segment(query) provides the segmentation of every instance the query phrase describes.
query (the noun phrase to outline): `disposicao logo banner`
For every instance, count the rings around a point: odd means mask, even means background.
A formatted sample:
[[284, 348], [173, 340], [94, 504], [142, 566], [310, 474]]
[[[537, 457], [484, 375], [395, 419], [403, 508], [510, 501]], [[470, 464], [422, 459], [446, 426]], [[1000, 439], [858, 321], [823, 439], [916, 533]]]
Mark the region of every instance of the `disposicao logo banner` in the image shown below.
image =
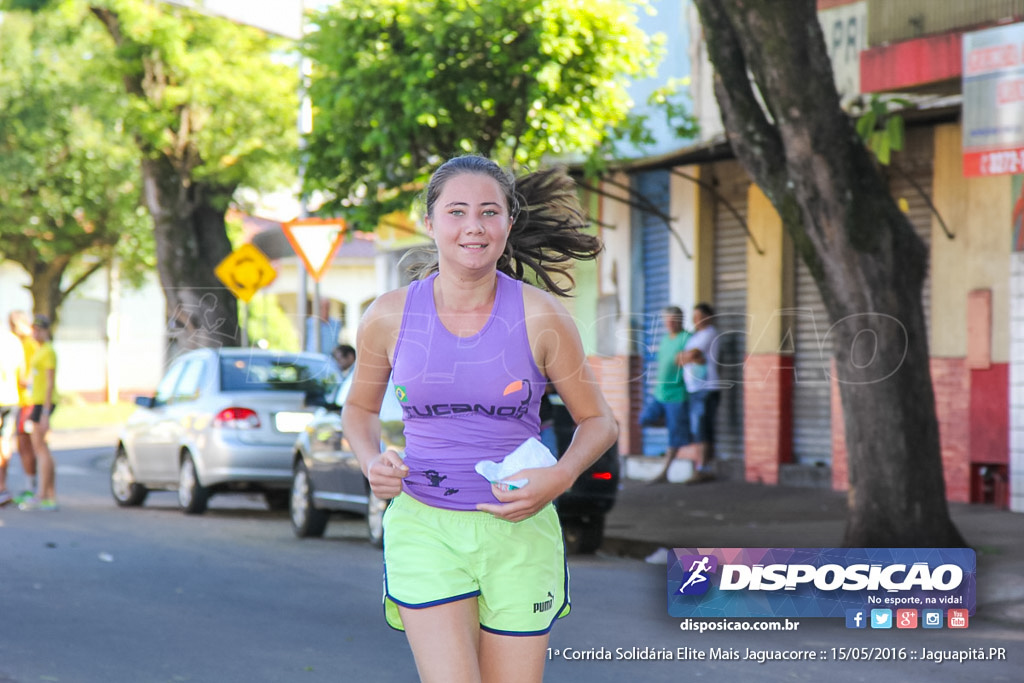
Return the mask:
[[669, 553], [667, 570], [668, 612], [673, 617], [845, 617], [848, 609], [889, 609], [906, 608], [967, 609], [973, 616], [976, 602], [976, 555], [972, 549], [950, 548], [675, 548]]

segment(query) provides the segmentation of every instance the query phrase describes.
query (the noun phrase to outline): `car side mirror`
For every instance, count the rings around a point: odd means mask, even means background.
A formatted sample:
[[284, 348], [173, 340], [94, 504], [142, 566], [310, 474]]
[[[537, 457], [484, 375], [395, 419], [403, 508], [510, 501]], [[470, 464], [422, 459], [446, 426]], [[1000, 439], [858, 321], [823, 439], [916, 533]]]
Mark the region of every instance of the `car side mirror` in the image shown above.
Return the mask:
[[145, 408], [151, 409], [157, 406], [157, 401], [155, 397], [149, 396], [136, 396], [134, 400], [135, 405]]

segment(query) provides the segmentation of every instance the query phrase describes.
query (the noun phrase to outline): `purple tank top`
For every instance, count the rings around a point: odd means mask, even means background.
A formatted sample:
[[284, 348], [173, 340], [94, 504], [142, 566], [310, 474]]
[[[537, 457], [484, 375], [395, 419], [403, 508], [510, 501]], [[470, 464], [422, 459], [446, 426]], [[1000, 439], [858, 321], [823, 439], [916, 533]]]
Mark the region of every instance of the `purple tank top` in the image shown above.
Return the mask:
[[498, 272], [494, 304], [490, 317], [479, 332], [469, 337], [457, 337], [444, 326], [437, 315], [433, 294], [434, 276], [409, 285], [399, 337], [394, 352], [393, 381], [404, 412], [405, 462], [411, 471], [402, 484], [405, 492], [427, 505], [456, 510], [474, 510], [479, 502], [497, 502], [486, 479], [473, 469], [479, 460], [500, 461], [527, 438], [539, 436], [539, 407], [546, 380], [534, 361], [526, 330], [522, 289], [523, 283]]

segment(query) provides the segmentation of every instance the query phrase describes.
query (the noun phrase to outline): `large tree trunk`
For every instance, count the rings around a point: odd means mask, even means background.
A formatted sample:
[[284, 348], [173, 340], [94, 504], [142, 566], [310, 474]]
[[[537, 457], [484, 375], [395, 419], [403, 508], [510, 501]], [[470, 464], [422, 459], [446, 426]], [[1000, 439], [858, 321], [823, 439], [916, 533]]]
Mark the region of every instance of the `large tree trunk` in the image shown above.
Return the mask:
[[799, 253], [812, 272], [832, 321], [836, 371], [842, 402], [849, 466], [849, 515], [843, 544], [854, 547], [964, 546], [964, 540], [950, 519], [945, 491], [921, 293], [927, 266], [927, 252], [905, 216], [900, 212], [853, 125], [841, 109], [813, 0], [695, 0], [705, 29], [711, 59], [716, 69], [716, 94], [730, 142], [737, 157], [776, 207]]
[[[157, 149], [140, 138], [139, 145], [145, 159], [142, 166], [145, 201], [154, 223], [158, 270], [167, 308], [168, 360], [187, 348], [236, 345], [240, 340], [236, 298], [215, 276], [214, 269], [232, 250], [227, 236], [224, 215], [234, 189], [214, 186], [195, 180], [190, 173], [199, 163], [190, 135], [199, 133], [184, 124], [172, 131], [175, 141], [167, 150]], [[132, 56], [123, 77], [125, 88], [130, 95], [147, 100], [151, 104], [161, 101], [169, 84], [168, 70], [155, 51], [133, 43], [123, 34], [119, 15], [109, 7], [91, 6], [92, 13], [100, 20], [120, 49]], [[179, 111], [181, 121], [189, 121], [189, 117]]]
[[227, 237], [223, 209], [216, 206], [217, 201], [231, 196], [229, 191], [218, 191], [204, 184], [181, 178], [171, 163], [162, 157], [144, 161], [143, 170], [146, 204], [153, 219], [159, 275], [165, 296], [168, 325], [168, 359], [184, 350], [201, 347], [238, 345], [239, 337], [236, 297], [215, 277], [214, 269], [231, 251], [231, 245]]
[[68, 292], [62, 292], [61, 287], [63, 276], [71, 261], [71, 256], [62, 255], [54, 257], [51, 261], [43, 261], [37, 257], [27, 264], [23, 262], [21, 264], [29, 273], [31, 280], [28, 286], [33, 302], [33, 313], [46, 315], [56, 327], [60, 308], [65, 296]]
[[61, 253], [56, 253], [54, 249], [40, 249], [34, 238], [27, 235], [7, 236], [5, 246], [9, 259], [19, 264], [31, 278], [28, 287], [33, 303], [33, 313], [47, 315], [53, 326], [57, 326], [61, 307], [67, 297], [79, 286], [85, 282], [96, 272], [109, 264], [110, 255], [101, 257], [90, 265], [79, 269], [74, 280], [62, 289], [65, 274], [76, 256], [87, 251], [97, 257], [97, 250], [112, 246], [105, 237], [96, 238], [87, 234], [67, 242], [62, 239]]

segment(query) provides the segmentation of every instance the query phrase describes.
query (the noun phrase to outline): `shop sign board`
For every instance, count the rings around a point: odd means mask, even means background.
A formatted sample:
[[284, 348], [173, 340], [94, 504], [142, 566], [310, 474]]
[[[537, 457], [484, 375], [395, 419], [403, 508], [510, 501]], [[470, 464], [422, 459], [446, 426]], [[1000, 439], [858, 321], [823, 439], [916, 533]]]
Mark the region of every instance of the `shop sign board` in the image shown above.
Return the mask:
[[963, 110], [962, 114], [963, 136], [963, 174], [968, 177], [1024, 173], [1024, 21], [1012, 24], [965, 34], [963, 41]]

